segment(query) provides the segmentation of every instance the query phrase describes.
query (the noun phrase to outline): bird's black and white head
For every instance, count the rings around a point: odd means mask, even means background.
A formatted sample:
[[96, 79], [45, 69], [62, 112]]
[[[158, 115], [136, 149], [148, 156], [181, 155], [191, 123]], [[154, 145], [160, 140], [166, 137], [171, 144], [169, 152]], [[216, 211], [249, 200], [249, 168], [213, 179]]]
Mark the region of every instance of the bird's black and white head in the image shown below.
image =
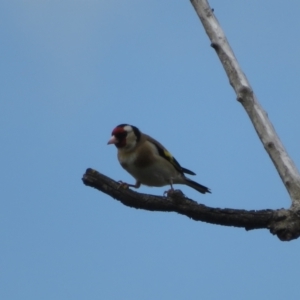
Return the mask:
[[115, 144], [115, 145], [118, 149], [123, 150], [129, 151], [133, 149], [139, 141], [141, 137], [141, 133], [139, 129], [136, 127], [131, 125], [125, 124], [121, 124], [114, 128], [112, 132], [112, 136], [108, 142], [108, 144]]

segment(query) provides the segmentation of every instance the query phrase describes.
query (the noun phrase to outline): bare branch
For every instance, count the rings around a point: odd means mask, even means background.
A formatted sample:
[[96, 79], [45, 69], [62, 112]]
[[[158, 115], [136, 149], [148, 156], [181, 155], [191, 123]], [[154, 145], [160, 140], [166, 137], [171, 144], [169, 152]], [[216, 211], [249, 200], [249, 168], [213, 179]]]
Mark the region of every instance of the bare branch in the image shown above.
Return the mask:
[[247, 211], [245, 210], [213, 208], [198, 203], [184, 196], [181, 191], [177, 191], [170, 197], [165, 197], [138, 193], [129, 189], [119, 188], [120, 184], [92, 169], [87, 169], [82, 179], [84, 184], [107, 194], [125, 205], [130, 207], [152, 211], [175, 212], [186, 216], [196, 221], [201, 221], [213, 224], [245, 228], [247, 230], [268, 228], [272, 234], [276, 234], [280, 239], [286, 241], [300, 237], [300, 218], [296, 213], [290, 210], [256, 210]]
[[198, 203], [184, 196], [182, 192], [178, 190], [167, 197], [163, 197], [145, 194], [140, 194], [129, 189], [121, 188], [118, 183], [92, 169], [87, 169], [82, 179], [84, 184], [95, 188], [111, 196], [125, 205], [130, 207], [152, 211], [176, 212], [197, 221], [201, 221], [218, 225], [239, 227], [247, 230], [258, 229], [267, 229], [273, 234], [277, 235], [280, 240], [287, 241], [300, 237], [300, 175], [293, 162], [288, 155], [283, 146], [265, 112], [258, 102], [246, 77], [239, 66], [237, 61], [220, 26], [206, 0], [190, 0], [198, 15], [211, 41], [211, 45], [215, 50], [226, 72], [232, 86], [236, 93], [238, 101], [242, 104], [249, 116], [259, 137], [276, 168], [280, 176], [292, 199], [292, 205], [291, 209], [247, 211], [245, 210], [213, 208]]
[[246, 77], [242, 71], [228, 42], [224, 33], [207, 1], [208, 0], [190, 0], [200, 19], [211, 42], [211, 45], [215, 50], [226, 72], [230, 82], [236, 93], [238, 101], [242, 104], [249, 116], [259, 137], [277, 170], [285, 186], [289, 193], [292, 200], [292, 207], [296, 210], [300, 210], [300, 175], [294, 163], [287, 153], [267, 115], [259, 103]]

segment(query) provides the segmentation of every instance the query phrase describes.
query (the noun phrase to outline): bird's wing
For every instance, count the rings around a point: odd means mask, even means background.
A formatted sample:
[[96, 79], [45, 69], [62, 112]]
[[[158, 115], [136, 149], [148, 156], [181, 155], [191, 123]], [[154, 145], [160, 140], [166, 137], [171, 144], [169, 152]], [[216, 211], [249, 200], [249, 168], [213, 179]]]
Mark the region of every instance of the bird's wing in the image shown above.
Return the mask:
[[178, 162], [166, 148], [161, 144], [157, 141], [151, 137], [147, 135], [144, 136], [146, 136], [146, 140], [154, 144], [158, 152], [158, 154], [172, 164], [177, 171], [181, 173], [184, 173], [192, 175], [196, 175], [195, 173], [185, 168], [181, 167], [181, 166]]

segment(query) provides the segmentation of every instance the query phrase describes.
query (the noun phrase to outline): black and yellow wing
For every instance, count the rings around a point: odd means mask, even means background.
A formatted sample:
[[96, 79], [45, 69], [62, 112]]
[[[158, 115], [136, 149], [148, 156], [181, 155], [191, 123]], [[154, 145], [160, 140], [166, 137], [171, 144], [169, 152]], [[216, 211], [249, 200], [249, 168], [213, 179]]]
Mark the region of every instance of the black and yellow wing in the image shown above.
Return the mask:
[[158, 142], [152, 138], [148, 136], [147, 135], [147, 140], [154, 144], [160, 156], [162, 157], [172, 164], [175, 168], [175, 169], [181, 173], [185, 173], [191, 175], [196, 175], [195, 173], [185, 168], [181, 167], [181, 166], [178, 162], [167, 149], [166, 149]]

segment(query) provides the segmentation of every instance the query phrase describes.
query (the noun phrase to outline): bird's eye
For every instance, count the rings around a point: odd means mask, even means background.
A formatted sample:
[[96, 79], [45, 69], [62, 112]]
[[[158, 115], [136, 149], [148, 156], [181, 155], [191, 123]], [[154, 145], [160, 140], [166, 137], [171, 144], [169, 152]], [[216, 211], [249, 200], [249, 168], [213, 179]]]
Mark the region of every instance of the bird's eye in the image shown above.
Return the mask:
[[120, 140], [124, 139], [127, 135], [127, 132], [125, 131], [121, 132], [119, 132], [115, 134], [115, 137]]

